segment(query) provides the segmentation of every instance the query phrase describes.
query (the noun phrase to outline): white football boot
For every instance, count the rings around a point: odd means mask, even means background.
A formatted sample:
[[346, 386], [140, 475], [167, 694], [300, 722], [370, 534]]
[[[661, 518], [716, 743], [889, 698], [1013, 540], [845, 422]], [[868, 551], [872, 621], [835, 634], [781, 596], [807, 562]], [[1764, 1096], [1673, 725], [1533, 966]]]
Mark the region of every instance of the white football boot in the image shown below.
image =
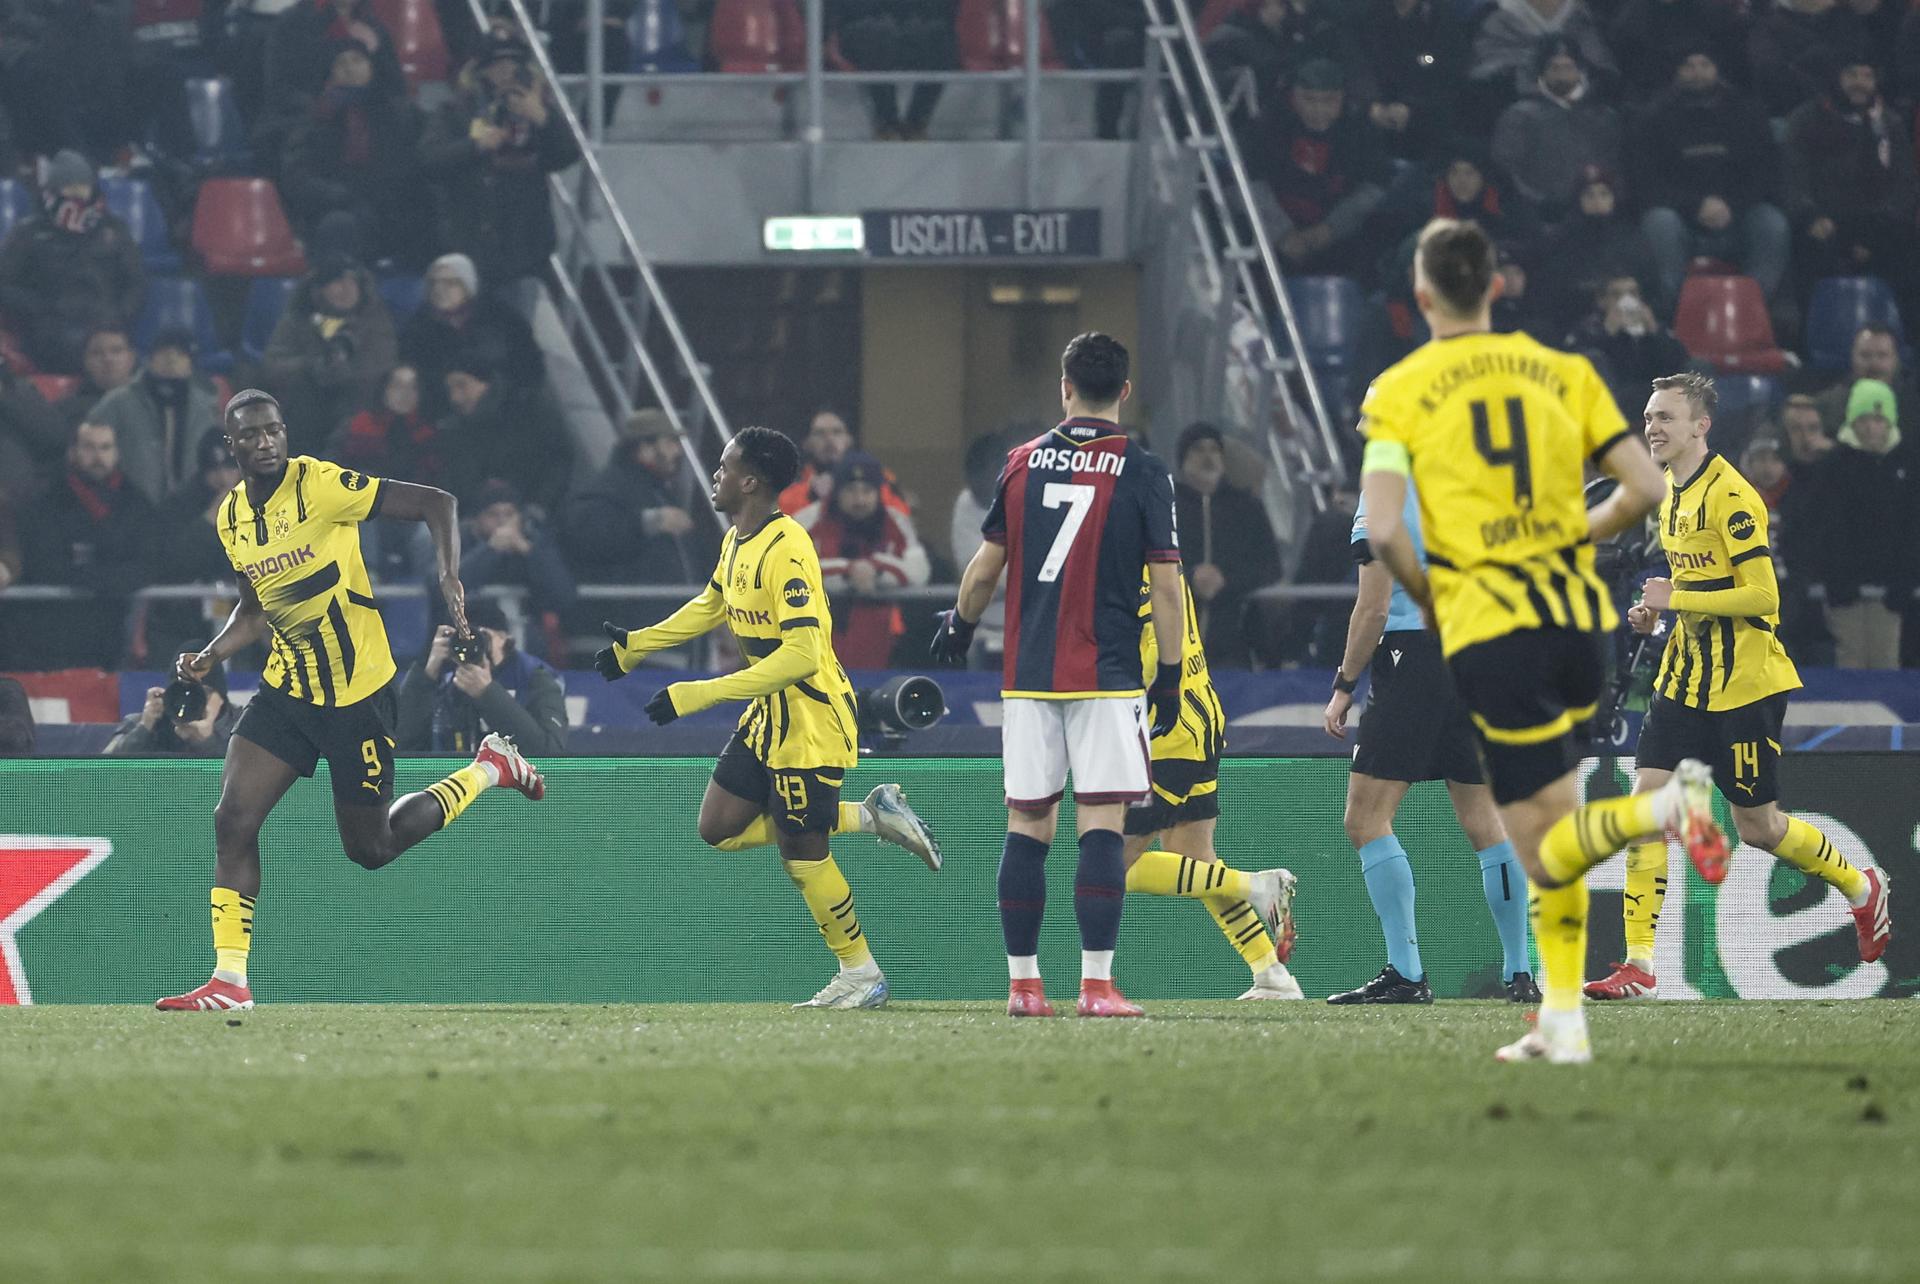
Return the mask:
[[1550, 1064], [1584, 1064], [1592, 1061], [1592, 1056], [1583, 1008], [1570, 1011], [1552, 1011], [1542, 1008], [1539, 1012], [1533, 1028], [1518, 1040], [1497, 1050], [1496, 1059], [1504, 1063], [1545, 1061]]
[[1252, 987], [1237, 997], [1241, 1000], [1301, 1000], [1305, 997], [1298, 981], [1284, 964], [1277, 962], [1256, 975]]
[[942, 868], [941, 849], [929, 828], [905, 801], [904, 791], [896, 784], [884, 784], [875, 788], [861, 804], [866, 829], [879, 839], [902, 848], [917, 856], [935, 873]]
[[796, 1008], [819, 1008], [839, 1010], [874, 1009], [885, 1007], [891, 997], [885, 975], [875, 968], [870, 974], [838, 972], [832, 980], [809, 1001], [792, 1005]]

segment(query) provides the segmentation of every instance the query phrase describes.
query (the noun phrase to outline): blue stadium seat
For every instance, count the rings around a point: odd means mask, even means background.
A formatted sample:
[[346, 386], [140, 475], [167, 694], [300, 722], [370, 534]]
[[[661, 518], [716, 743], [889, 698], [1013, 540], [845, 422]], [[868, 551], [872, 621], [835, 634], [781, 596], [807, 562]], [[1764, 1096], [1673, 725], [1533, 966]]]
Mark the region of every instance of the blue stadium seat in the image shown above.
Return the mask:
[[143, 179], [120, 177], [102, 177], [100, 187], [108, 209], [128, 226], [148, 271], [156, 273], [171, 273], [179, 270], [183, 259], [171, 242], [167, 220], [147, 182]]
[[1306, 351], [1306, 360], [1316, 368], [1345, 371], [1359, 360], [1365, 329], [1365, 299], [1357, 282], [1343, 277], [1301, 277], [1288, 280], [1287, 290]]
[[1785, 390], [1780, 381], [1774, 377], [1758, 374], [1727, 374], [1715, 376], [1714, 382], [1718, 396], [1718, 414], [1720, 418], [1746, 417], [1757, 421], [1765, 417], [1784, 401]]
[[1842, 372], [1850, 367], [1852, 340], [1861, 326], [1875, 322], [1892, 327], [1904, 351], [1906, 338], [1896, 299], [1887, 282], [1874, 276], [1824, 278], [1816, 283], [1808, 310], [1805, 326], [1810, 363], [1815, 370]]
[[693, 72], [699, 70], [699, 64], [686, 47], [683, 21], [676, 0], [638, 0], [627, 24], [631, 53], [629, 72]]
[[4, 240], [15, 224], [33, 216], [39, 210], [33, 189], [27, 184], [15, 179], [0, 179], [0, 240]]
[[223, 77], [205, 79], [191, 79], [186, 82], [190, 122], [196, 145], [195, 161], [210, 170], [243, 169], [251, 161], [246, 129], [235, 102], [231, 82]]
[[184, 326], [194, 334], [198, 349], [195, 365], [204, 372], [225, 373], [233, 368], [233, 354], [226, 350], [217, 333], [211, 306], [199, 282], [192, 278], [155, 277], [149, 280], [145, 305], [134, 327], [134, 344], [144, 354], [150, 351], [153, 338], [165, 326]]
[[240, 338], [241, 353], [250, 360], [259, 361], [299, 281], [293, 277], [261, 277], [252, 279], [247, 296]]
[[377, 292], [391, 314], [396, 328], [403, 326], [419, 308], [424, 298], [425, 282], [423, 275], [403, 275], [381, 276], [377, 283]]

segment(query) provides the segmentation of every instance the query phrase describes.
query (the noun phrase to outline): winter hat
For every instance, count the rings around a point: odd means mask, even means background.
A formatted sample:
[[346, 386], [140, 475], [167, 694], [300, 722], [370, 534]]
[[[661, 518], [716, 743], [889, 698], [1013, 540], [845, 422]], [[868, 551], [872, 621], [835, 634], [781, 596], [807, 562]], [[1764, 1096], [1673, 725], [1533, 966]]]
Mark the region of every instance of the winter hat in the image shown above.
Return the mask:
[[885, 484], [885, 468], [876, 457], [864, 451], [850, 450], [841, 459], [835, 467], [833, 476], [836, 489], [849, 484], [864, 484], [879, 488]]
[[480, 287], [476, 264], [469, 256], [457, 252], [443, 255], [432, 262], [426, 275], [429, 280], [436, 276], [450, 276], [462, 284], [470, 296], [477, 296]]
[[521, 502], [521, 496], [518, 490], [511, 482], [500, 479], [491, 479], [482, 485], [476, 493], [474, 506], [475, 512], [482, 511], [498, 503], [510, 503], [518, 506]]
[[90, 162], [79, 152], [69, 149], [63, 149], [55, 154], [48, 164], [42, 190], [51, 193], [57, 193], [67, 186], [84, 184], [90, 188], [97, 188], [97, 176]]
[[474, 346], [470, 346], [457, 354], [447, 367], [446, 374], [459, 373], [467, 375], [484, 383], [494, 383], [498, 377], [494, 362], [482, 351], [478, 351]]
[[1562, 35], [1546, 36], [1536, 42], [1532, 69], [1535, 80], [1545, 75], [1548, 64], [1555, 58], [1564, 54], [1572, 59], [1583, 73], [1589, 70], [1588, 63], [1575, 42]]
[[1861, 379], [1854, 382], [1848, 395], [1844, 426], [1836, 436], [1840, 442], [1858, 448], [1862, 445], [1853, 425], [1859, 417], [1870, 414], [1881, 415], [1889, 425], [1887, 449], [1891, 450], [1899, 444], [1900, 437], [1896, 395], [1891, 387], [1883, 381], [1871, 379]]
[[1590, 163], [1582, 167], [1575, 190], [1582, 192], [1589, 186], [1600, 184], [1607, 186], [1613, 194], [1617, 205], [1624, 201], [1625, 191], [1621, 176], [1610, 168], [1597, 164]]
[[191, 358], [197, 352], [197, 343], [191, 329], [183, 325], [163, 325], [156, 333], [149, 348], [149, 353], [163, 349], [174, 349], [182, 352]]
[[358, 271], [358, 265], [352, 257], [344, 253], [334, 251], [324, 254], [315, 260], [311, 276], [311, 283], [316, 287], [328, 285], [343, 276]]
[[1321, 91], [1344, 90], [1346, 86], [1346, 73], [1339, 63], [1327, 58], [1315, 58], [1304, 64], [1300, 69], [1295, 79], [1295, 87], [1309, 91]]

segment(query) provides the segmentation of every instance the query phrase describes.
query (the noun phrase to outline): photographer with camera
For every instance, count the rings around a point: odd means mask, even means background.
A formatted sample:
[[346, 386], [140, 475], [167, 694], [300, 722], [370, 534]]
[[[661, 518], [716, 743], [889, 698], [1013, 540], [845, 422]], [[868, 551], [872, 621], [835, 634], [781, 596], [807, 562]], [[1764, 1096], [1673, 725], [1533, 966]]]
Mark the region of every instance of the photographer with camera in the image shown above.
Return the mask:
[[212, 758], [223, 757], [240, 712], [228, 698], [226, 678], [217, 664], [199, 682], [177, 677], [165, 687], [149, 687], [141, 713], [124, 718], [102, 753], [117, 756], [179, 755]]
[[563, 686], [554, 670], [539, 659], [519, 651], [498, 603], [485, 599], [468, 601], [467, 618], [474, 631], [471, 640], [462, 641], [451, 626], [438, 626], [427, 658], [412, 665], [401, 688], [396, 736], [401, 752], [469, 753], [489, 731], [498, 731], [531, 750], [546, 753], [564, 752], [568, 725]]

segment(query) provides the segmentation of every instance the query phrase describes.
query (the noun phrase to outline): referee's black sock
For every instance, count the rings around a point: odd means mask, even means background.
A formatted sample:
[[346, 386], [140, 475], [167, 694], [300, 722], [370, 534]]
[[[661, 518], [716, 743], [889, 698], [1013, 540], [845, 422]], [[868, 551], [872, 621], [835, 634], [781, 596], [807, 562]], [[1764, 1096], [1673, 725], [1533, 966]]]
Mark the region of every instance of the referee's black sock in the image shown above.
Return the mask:
[[1083, 953], [1110, 954], [1115, 949], [1125, 896], [1126, 878], [1122, 836], [1113, 830], [1090, 830], [1079, 837], [1079, 860], [1075, 884], [1075, 910], [1081, 934]]
[[1007, 952], [1012, 970], [1030, 974], [1024, 977], [1017, 974], [1012, 979], [1030, 979], [1038, 976], [1036, 957], [1046, 898], [1045, 863], [1049, 846], [1030, 836], [1008, 832], [998, 874], [998, 897]]

